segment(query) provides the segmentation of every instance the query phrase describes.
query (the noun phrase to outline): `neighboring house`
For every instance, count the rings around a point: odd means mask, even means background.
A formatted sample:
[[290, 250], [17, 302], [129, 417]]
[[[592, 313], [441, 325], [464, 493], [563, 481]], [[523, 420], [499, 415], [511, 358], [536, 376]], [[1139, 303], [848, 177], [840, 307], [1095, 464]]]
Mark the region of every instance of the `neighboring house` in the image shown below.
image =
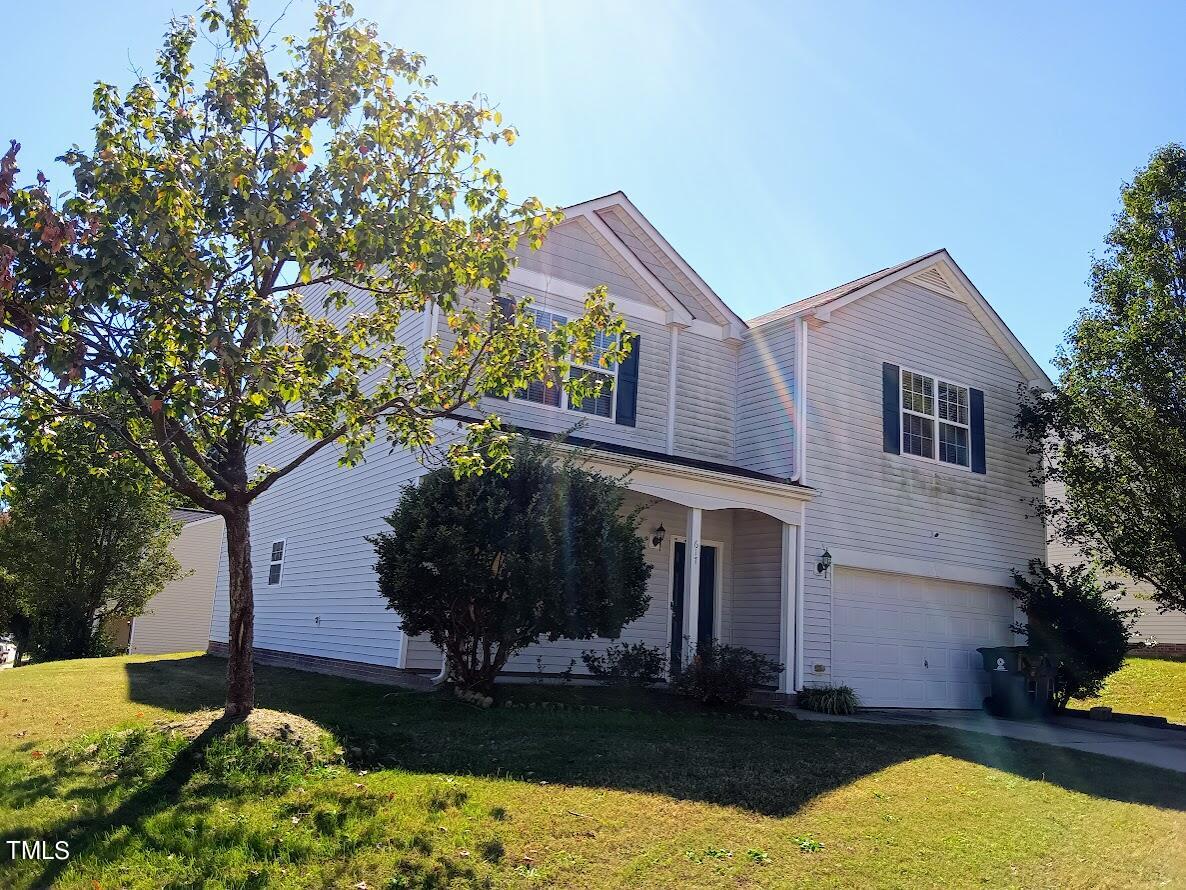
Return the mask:
[[[623, 366], [610, 370], [603, 398], [571, 406], [559, 390], [534, 385], [510, 400], [485, 399], [480, 408], [533, 435], [577, 431], [595, 466], [628, 476], [634, 501], [646, 505], [641, 528], [652, 564], [651, 608], [622, 634], [685, 656], [688, 639], [710, 636], [768, 654], [786, 664], [778, 689], [786, 694], [815, 683], [849, 684], [872, 706], [978, 707], [986, 690], [977, 646], [1012, 643], [1011, 571], [1044, 554], [1044, 526], [1030, 515], [1029, 456], [1013, 435], [1019, 385], [1050, 385], [1043, 372], [945, 250], [936, 251], [745, 322], [702, 280], [622, 193], [571, 206], [538, 252], [523, 251], [505, 295], [534, 297], [541, 325], [578, 312], [587, 289], [605, 283], [634, 336], [634, 350]], [[437, 674], [442, 656], [425, 638], [407, 637], [377, 592], [373, 549], [363, 538], [382, 530], [402, 488], [426, 472], [414, 455], [379, 441], [359, 468], [341, 469], [328, 448], [253, 505], [252, 534], [255, 575], [255, 647], [259, 660], [375, 678], [401, 671]], [[583, 672], [579, 653], [609, 641], [557, 641], [535, 645], [508, 664], [511, 674]], [[415, 354], [430, 334], [449, 335], [431, 311], [404, 319], [400, 338]], [[228, 582], [223, 564], [210, 631], [210, 651], [225, 652]], [[252, 453], [260, 463], [279, 464], [302, 443], [289, 437]], [[440, 423], [442, 438], [456, 435], [464, 420]]]
[[[1117, 582], [1125, 589], [1119, 604], [1122, 609], [1141, 608], [1142, 614], [1135, 626], [1137, 644], [1154, 647], [1149, 651], [1164, 654], [1186, 654], [1186, 613], [1180, 612], [1159, 613], [1156, 603], [1151, 598], [1152, 586], [1146, 582], [1137, 582], [1121, 574], [1103, 574], [1104, 578]], [[1048, 542], [1046, 559], [1049, 564], [1077, 565], [1088, 561], [1079, 550], [1059, 539]], [[1062, 498], [1065, 489], [1062, 483], [1047, 484], [1046, 495], [1054, 501]]]
[[181, 565], [182, 575], [150, 600], [143, 614], [130, 620], [123, 620], [121, 628], [111, 628], [116, 644], [134, 654], [155, 654], [201, 650], [206, 648], [220, 554], [225, 536], [222, 517], [200, 510], [174, 509], [171, 518], [184, 524], [171, 545], [171, 551]]

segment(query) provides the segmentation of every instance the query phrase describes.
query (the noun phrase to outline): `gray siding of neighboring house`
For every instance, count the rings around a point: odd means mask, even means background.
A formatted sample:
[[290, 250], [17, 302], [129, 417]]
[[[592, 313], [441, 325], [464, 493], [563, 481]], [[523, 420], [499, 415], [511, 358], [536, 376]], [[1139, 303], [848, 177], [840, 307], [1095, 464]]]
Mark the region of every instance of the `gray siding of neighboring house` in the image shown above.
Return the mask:
[[[1123, 575], [1115, 574], [1102, 574], [1103, 578], [1119, 583], [1125, 589], [1119, 605], [1123, 609], [1139, 608], [1143, 612], [1135, 627], [1138, 636], [1135, 642], [1169, 644], [1186, 644], [1186, 613], [1178, 612], [1161, 613], [1152, 599], [1153, 586], [1145, 582], [1135, 582]], [[1047, 548], [1046, 561], [1050, 564], [1058, 564], [1070, 566], [1082, 564], [1088, 561], [1077, 548], [1059, 539], [1049, 541]], [[1047, 498], [1060, 500], [1065, 489], [1061, 482], [1047, 485]]]
[[750, 469], [785, 478], [792, 478], [795, 472], [796, 400], [797, 387], [796, 380], [797, 359], [795, 329], [793, 325], [781, 324], [751, 330], [740, 351], [737, 374], [736, 458], [738, 463]]
[[[1019, 386], [1025, 378], [965, 305], [904, 280], [836, 311], [827, 324], [811, 320], [807, 350], [807, 484], [819, 491], [808, 507], [805, 540], [805, 604], [804, 639], [805, 675], [826, 681], [831, 663], [831, 583], [817, 574], [815, 565], [822, 551], [848, 548], [889, 557], [919, 559], [1004, 573], [1044, 554], [1044, 528], [1027, 503], [1034, 495], [1024, 443], [1013, 438]], [[986, 475], [882, 451], [882, 365], [883, 361], [936, 375], [985, 391]]]
[[201, 650], [206, 648], [220, 555], [225, 539], [224, 523], [220, 517], [214, 516], [185, 524], [171, 545], [171, 551], [181, 565], [184, 576], [170, 583], [149, 601], [143, 614], [135, 618], [129, 648], [130, 654], [153, 654]]

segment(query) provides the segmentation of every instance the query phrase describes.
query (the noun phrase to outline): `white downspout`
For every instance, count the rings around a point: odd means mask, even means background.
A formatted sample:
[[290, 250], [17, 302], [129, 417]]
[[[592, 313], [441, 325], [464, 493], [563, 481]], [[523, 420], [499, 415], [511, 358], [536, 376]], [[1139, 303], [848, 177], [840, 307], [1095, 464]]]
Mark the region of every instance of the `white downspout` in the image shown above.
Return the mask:
[[440, 672], [431, 679], [432, 685], [439, 685], [444, 682], [448, 677], [448, 663], [447, 654], [442, 650], [442, 660]]

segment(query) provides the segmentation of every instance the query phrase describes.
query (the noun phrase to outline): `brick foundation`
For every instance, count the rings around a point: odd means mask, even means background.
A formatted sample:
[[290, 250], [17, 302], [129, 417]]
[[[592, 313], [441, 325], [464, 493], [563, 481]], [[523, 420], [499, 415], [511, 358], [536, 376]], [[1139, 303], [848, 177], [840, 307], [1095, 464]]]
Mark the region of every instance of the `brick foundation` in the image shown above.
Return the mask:
[[1186, 657], [1186, 643], [1158, 643], [1151, 646], [1138, 646], [1130, 650], [1131, 654], [1138, 657], [1181, 658]]
[[[254, 652], [254, 660], [256, 664], [279, 667], [349, 678], [378, 684], [391, 685], [420, 690], [432, 689], [431, 681], [425, 676], [392, 667], [281, 651], [256, 648]], [[224, 658], [229, 654], [227, 644], [216, 641], [208, 641], [207, 654]]]

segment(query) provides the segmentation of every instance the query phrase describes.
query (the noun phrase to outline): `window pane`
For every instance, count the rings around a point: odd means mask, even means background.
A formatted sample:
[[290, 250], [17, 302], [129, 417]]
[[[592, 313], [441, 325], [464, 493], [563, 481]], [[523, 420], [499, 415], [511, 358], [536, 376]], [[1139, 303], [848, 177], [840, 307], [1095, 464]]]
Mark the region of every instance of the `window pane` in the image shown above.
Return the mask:
[[904, 453], [929, 458], [934, 458], [934, 433], [933, 420], [915, 415], [903, 413], [902, 417], [903, 427], [903, 440], [902, 444]]
[[967, 388], [941, 382], [938, 385], [938, 415], [941, 420], [946, 420], [965, 425], [968, 423], [968, 411], [969, 397]]
[[516, 398], [553, 407], [559, 407], [561, 403], [561, 388], [557, 379], [553, 378], [550, 382], [541, 380], [532, 382], [526, 388], [516, 392]]
[[280, 560], [283, 558], [284, 546], [284, 541], [276, 541], [278, 542], [273, 542], [271, 552], [271, 561], [275, 562]]
[[940, 461], [963, 466], [969, 466], [968, 430], [964, 428], [955, 426], [945, 423], [939, 423], [939, 457]]
[[270, 585], [276, 585], [280, 583], [282, 566], [280, 562], [270, 564], [269, 570], [268, 583]]
[[902, 376], [902, 405], [904, 409], [930, 415], [934, 415], [934, 382], [932, 378], [906, 371]]
[[574, 369], [571, 373], [574, 379], [579, 374], [584, 379], [602, 380], [601, 392], [596, 396], [578, 403], [574, 402], [570, 404], [572, 410], [596, 416], [608, 418], [612, 416], [613, 406], [613, 375], [604, 374], [591, 371]]
[[607, 367], [612, 369], [614, 365], [610, 363], [602, 364], [604, 354], [614, 343], [616, 338], [603, 332], [599, 332], [595, 334], [593, 348], [593, 354], [589, 364]]

